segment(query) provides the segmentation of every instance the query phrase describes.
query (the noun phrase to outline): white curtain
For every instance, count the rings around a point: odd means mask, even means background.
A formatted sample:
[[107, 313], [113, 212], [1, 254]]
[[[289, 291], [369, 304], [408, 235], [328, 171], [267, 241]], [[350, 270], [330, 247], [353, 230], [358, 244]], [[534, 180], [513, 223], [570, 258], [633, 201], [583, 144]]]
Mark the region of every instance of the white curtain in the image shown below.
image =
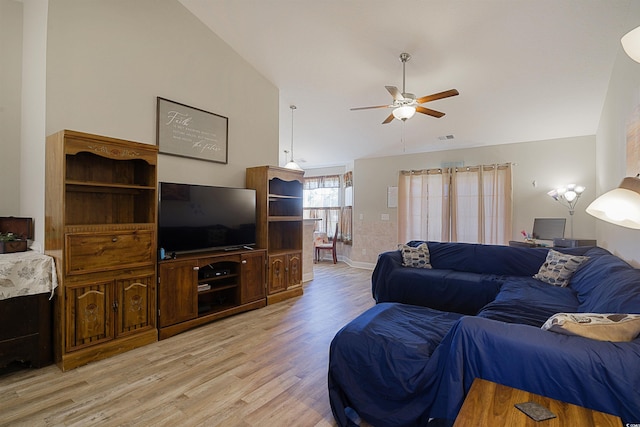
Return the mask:
[[398, 204], [399, 242], [406, 242], [412, 240], [427, 240], [495, 244], [508, 244], [512, 231], [512, 197], [511, 164], [455, 168], [449, 168], [414, 171], [400, 171], [398, 187]]

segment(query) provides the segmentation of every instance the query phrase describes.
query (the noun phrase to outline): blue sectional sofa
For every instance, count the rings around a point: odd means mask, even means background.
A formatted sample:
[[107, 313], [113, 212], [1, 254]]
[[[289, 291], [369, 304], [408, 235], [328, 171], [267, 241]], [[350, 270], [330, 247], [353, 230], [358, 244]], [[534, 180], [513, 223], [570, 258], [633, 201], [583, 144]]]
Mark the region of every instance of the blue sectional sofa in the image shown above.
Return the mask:
[[[549, 265], [550, 249], [433, 242], [409, 242], [411, 248], [427, 243], [431, 268], [404, 267], [400, 250], [381, 254], [372, 277], [372, 291], [377, 304], [341, 329], [331, 343], [328, 381], [330, 402], [334, 416], [340, 426], [358, 425], [360, 419], [377, 426], [423, 426], [434, 418], [445, 424], [453, 422], [474, 379], [478, 377], [560, 400], [620, 416], [625, 423], [640, 423], [640, 336], [621, 342], [590, 338], [553, 326], [556, 313], [640, 314], [640, 272], [606, 250], [596, 247], [573, 248], [560, 251], [582, 261], [565, 286], [555, 286], [533, 277]], [[639, 325], [640, 317], [624, 325]], [[584, 326], [579, 320], [577, 328], [592, 328], [597, 325]], [[617, 328], [619, 324], [614, 323], [603, 328]]]

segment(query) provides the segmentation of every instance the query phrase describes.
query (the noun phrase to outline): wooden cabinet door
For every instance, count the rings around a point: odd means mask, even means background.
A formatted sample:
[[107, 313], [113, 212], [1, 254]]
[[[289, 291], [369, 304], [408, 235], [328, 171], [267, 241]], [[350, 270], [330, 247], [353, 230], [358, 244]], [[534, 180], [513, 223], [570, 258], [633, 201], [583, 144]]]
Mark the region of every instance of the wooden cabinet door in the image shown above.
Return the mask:
[[286, 255], [277, 255], [273, 256], [269, 256], [268, 275], [269, 275], [268, 286], [268, 294], [274, 294], [286, 290], [287, 284]]
[[188, 260], [184, 261], [170, 262], [159, 263], [158, 303], [159, 313], [158, 319], [159, 327], [163, 327], [171, 325], [196, 318], [198, 314], [198, 300], [197, 293], [198, 267], [197, 260]]
[[117, 317], [117, 336], [140, 332], [147, 329], [153, 328], [155, 324], [154, 283], [154, 275], [133, 278], [121, 279], [116, 281], [117, 297], [116, 299], [117, 303], [116, 311]]
[[105, 342], [113, 339], [114, 332], [113, 321], [113, 283], [109, 281], [75, 286], [69, 286], [66, 290], [66, 351], [71, 351]]
[[240, 278], [241, 288], [240, 298], [242, 304], [265, 298], [265, 258], [262, 252], [256, 253], [246, 253], [241, 255], [241, 274]]
[[301, 286], [302, 280], [302, 259], [300, 253], [296, 253], [292, 254], [287, 254], [287, 264], [288, 268], [287, 273], [287, 288]]

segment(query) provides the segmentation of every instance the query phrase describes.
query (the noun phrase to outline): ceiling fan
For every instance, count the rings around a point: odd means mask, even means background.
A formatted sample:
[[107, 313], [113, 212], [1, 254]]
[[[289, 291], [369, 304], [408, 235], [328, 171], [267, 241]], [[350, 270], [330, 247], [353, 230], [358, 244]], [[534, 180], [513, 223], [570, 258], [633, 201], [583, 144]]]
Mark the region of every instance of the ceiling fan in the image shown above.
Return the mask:
[[391, 122], [395, 118], [402, 121], [405, 121], [410, 118], [417, 112], [438, 118], [443, 117], [445, 113], [427, 108], [420, 105], [424, 103], [449, 97], [458, 95], [460, 93], [455, 89], [451, 89], [446, 91], [425, 96], [416, 99], [415, 94], [405, 92], [405, 67], [406, 63], [412, 56], [407, 53], [401, 53], [399, 58], [403, 65], [403, 89], [401, 93], [396, 86], [384, 86], [393, 98], [393, 103], [388, 105], [382, 105], [376, 106], [351, 108], [352, 111], [359, 110], [385, 108], [393, 108], [393, 112], [381, 124], [386, 124]]

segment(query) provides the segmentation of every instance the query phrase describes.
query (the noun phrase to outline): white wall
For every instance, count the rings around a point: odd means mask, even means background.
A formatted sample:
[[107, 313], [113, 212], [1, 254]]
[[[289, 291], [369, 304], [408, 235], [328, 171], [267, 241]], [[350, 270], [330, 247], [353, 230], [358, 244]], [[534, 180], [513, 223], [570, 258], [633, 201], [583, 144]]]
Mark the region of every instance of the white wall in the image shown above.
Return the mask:
[[47, 110], [46, 133], [50, 134], [63, 129], [71, 129], [152, 144], [156, 144], [156, 97], [160, 96], [224, 116], [229, 118], [228, 165], [160, 154], [158, 171], [159, 180], [245, 187], [245, 167], [278, 163], [278, 89], [261, 75], [176, 0], [56, 0], [49, 5], [47, 65]]
[[21, 193], [20, 204], [20, 216], [34, 218], [34, 241], [30, 248], [41, 252], [44, 248], [44, 218], [45, 152], [44, 148], [46, 111], [45, 101], [46, 93], [46, 72], [47, 68], [46, 57], [48, 0], [24, 0], [23, 33], [22, 82], [21, 91], [21, 125], [20, 168], [19, 188]]
[[23, 3], [13, 0], [0, 0], [0, 56], [2, 63], [0, 70], [0, 169], [3, 179], [0, 179], [0, 216], [18, 216], [20, 212], [20, 189], [19, 185], [20, 169], [20, 147], [21, 137], [20, 132], [22, 72], [22, 39]]
[[[569, 236], [569, 210], [552, 199], [545, 193], [554, 188], [571, 183], [581, 184], [587, 187], [580, 200], [574, 218], [574, 238], [595, 238], [595, 219], [585, 213], [584, 209], [595, 197], [595, 135], [562, 139], [531, 142], [390, 157], [356, 160], [354, 168], [354, 238], [350, 258], [354, 265], [370, 265], [375, 262], [379, 252], [396, 249], [397, 241], [397, 208], [387, 208], [387, 187], [397, 186], [399, 170], [422, 169], [440, 167], [443, 162], [463, 162], [467, 166], [509, 162], [517, 164], [513, 167], [514, 210], [513, 215], [513, 240], [521, 240], [520, 230], [524, 229], [531, 233], [534, 217], [567, 217], [567, 227], [565, 236]], [[389, 220], [383, 220], [381, 215], [389, 215]]]
[[[627, 122], [631, 119], [636, 108], [640, 108], [640, 65], [629, 58], [620, 46], [615, 62], [596, 138], [596, 147], [597, 196], [618, 186], [623, 178], [627, 175], [626, 154], [626, 134]], [[617, 226], [598, 220], [596, 227], [597, 237], [599, 244], [637, 267], [640, 267], [640, 231]], [[628, 31], [640, 25], [640, 2], [632, 2], [630, 7]], [[640, 163], [636, 169], [631, 172], [631, 176], [640, 173]]]

